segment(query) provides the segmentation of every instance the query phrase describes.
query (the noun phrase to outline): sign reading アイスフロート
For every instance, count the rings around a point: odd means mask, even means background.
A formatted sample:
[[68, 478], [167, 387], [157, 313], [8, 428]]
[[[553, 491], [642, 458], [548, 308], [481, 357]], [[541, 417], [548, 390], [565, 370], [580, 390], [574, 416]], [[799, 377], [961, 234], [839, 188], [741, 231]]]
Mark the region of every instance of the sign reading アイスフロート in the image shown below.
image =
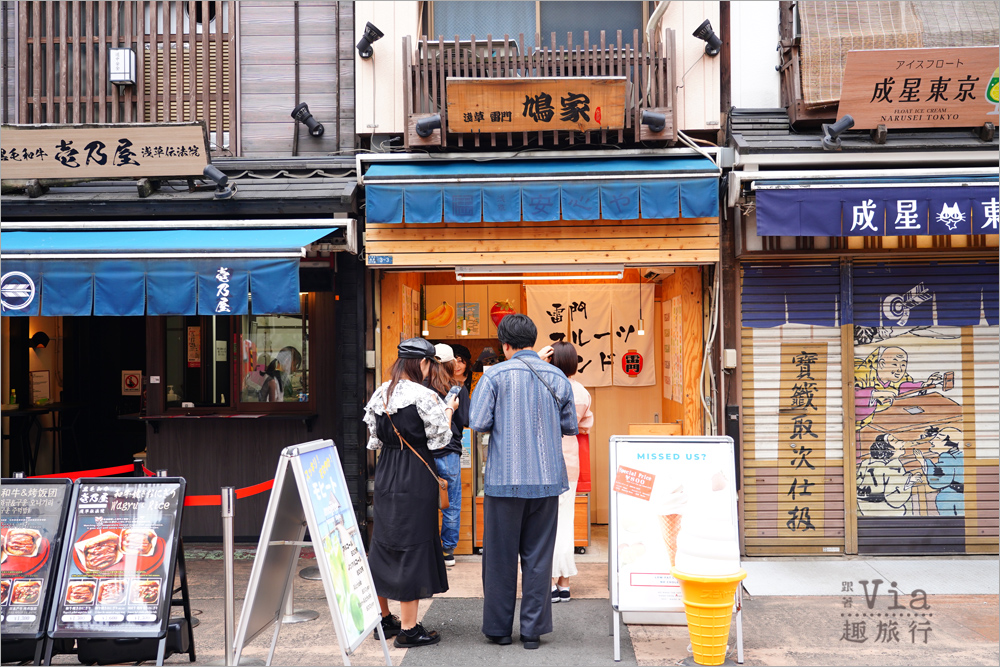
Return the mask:
[[996, 124], [1000, 107], [997, 91], [998, 56], [996, 47], [962, 47], [958, 48], [902, 49], [852, 51], [848, 53], [842, 85], [838, 116], [850, 115], [854, 120], [854, 129], [873, 129], [882, 124], [889, 128], [976, 127], [988, 122]]
[[168, 618], [185, 484], [180, 478], [152, 478], [148, 480], [135, 479], [124, 482], [108, 479], [82, 479], [77, 485], [63, 555], [62, 570], [50, 630], [54, 637], [159, 637], [165, 631]]
[[68, 480], [36, 480], [4, 479], [0, 495], [0, 533], [2, 538], [0, 593], [0, 628], [5, 638], [30, 638], [39, 636], [44, 632], [54, 563], [58, 562], [61, 540], [71, 486]]
[[569, 130], [620, 129], [624, 127], [626, 81], [624, 77], [550, 77], [528, 78], [468, 78], [447, 80], [448, 116], [448, 130], [452, 132], [513, 132], [547, 130]]
[[3, 180], [134, 178], [158, 176], [199, 176], [211, 159], [204, 122], [193, 123], [113, 125], [41, 125], [37, 126], [5, 125], [0, 128], [0, 162]]

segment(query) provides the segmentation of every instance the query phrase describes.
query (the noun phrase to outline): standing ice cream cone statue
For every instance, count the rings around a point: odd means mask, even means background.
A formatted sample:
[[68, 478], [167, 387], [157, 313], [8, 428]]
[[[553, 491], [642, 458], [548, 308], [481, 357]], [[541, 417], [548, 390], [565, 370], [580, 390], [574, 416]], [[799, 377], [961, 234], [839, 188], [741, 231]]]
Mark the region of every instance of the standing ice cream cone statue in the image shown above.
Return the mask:
[[676, 561], [670, 572], [681, 584], [694, 660], [698, 665], [722, 665], [725, 660], [736, 590], [747, 574], [739, 565], [738, 535], [733, 524], [713, 524], [709, 522], [688, 521], [678, 537]]

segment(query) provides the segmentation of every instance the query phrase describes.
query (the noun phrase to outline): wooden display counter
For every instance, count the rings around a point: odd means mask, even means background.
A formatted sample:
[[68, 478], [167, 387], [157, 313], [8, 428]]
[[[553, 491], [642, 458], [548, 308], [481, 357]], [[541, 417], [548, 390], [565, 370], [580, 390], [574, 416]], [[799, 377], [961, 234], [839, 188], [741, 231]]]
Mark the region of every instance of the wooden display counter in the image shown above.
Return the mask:
[[[574, 519], [574, 547], [583, 548], [590, 545], [590, 498], [588, 493], [581, 493], [576, 496]], [[484, 499], [481, 495], [475, 498], [476, 508], [475, 536], [474, 547], [478, 549], [482, 548], [484, 523], [481, 519], [484, 515], [483, 505]]]

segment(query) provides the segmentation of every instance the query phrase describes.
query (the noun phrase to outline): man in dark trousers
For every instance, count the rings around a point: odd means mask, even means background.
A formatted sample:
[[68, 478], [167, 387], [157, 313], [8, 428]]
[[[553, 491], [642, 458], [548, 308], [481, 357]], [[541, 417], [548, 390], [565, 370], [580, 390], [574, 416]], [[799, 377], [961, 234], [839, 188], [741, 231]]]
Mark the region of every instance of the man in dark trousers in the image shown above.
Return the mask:
[[569, 489], [561, 442], [561, 436], [577, 434], [577, 419], [571, 385], [563, 372], [553, 365], [543, 362], [532, 349], [538, 336], [535, 325], [526, 315], [512, 314], [502, 318], [497, 334], [507, 361], [486, 369], [472, 396], [470, 427], [477, 432], [490, 433], [484, 483], [484, 526], [482, 571], [484, 592], [483, 633], [496, 644], [511, 644], [519, 557], [521, 566], [522, 596], [520, 615], [520, 637], [525, 649], [539, 648], [540, 635], [552, 632], [551, 577], [559, 495]]

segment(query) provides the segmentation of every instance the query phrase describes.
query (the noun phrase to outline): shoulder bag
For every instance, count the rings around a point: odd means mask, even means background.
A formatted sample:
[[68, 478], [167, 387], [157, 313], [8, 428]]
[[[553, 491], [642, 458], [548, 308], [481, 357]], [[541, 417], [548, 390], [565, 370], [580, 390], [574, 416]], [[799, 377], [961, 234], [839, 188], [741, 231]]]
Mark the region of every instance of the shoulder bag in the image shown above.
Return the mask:
[[520, 358], [516, 360], [519, 361], [527, 367], [539, 380], [546, 388], [552, 396], [556, 403], [557, 411], [558, 414], [560, 406], [558, 397], [553, 389], [531, 365], [527, 362]]
[[388, 411], [387, 397], [384, 402], [386, 410], [384, 414], [389, 420], [392, 427], [400, 442], [410, 449], [425, 466], [436, 480], [439, 488], [439, 505], [440, 509], [448, 509], [450, 505], [448, 490], [448, 482], [446, 479], [439, 477], [418, 452], [412, 447], [395, 426]]

